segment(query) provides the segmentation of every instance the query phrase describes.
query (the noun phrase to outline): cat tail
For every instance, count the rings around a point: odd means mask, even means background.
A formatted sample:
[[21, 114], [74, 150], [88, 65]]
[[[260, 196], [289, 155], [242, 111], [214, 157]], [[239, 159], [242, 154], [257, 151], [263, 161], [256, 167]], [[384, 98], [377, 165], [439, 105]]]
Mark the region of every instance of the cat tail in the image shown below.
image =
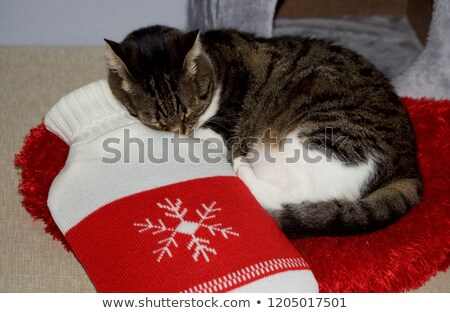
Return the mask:
[[312, 203], [292, 204], [283, 205], [283, 209], [269, 212], [275, 219], [285, 234], [291, 238], [296, 238], [323, 235], [338, 235], [368, 232], [383, 228], [397, 220], [403, 215], [415, 204], [419, 201], [422, 189], [421, 179], [409, 178], [397, 180], [384, 187], [378, 189], [364, 197], [356, 201], [342, 200], [335, 200]]

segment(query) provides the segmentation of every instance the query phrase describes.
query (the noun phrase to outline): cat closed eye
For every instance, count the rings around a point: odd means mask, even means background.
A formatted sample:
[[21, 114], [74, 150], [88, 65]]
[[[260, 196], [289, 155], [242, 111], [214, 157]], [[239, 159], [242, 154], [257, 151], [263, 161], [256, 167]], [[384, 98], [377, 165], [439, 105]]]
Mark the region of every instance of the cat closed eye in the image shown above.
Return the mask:
[[200, 95], [198, 98], [203, 101], [207, 99], [208, 97], [208, 93], [207, 93], [203, 95]]
[[139, 118], [145, 121], [150, 124], [153, 124], [161, 122], [159, 120], [155, 119], [154, 114], [151, 113], [146, 111], [138, 111], [137, 114]]
[[202, 91], [198, 97], [199, 99], [204, 101], [205, 100], [207, 99], [210, 93], [211, 85], [212, 85], [210, 82], [203, 92]]

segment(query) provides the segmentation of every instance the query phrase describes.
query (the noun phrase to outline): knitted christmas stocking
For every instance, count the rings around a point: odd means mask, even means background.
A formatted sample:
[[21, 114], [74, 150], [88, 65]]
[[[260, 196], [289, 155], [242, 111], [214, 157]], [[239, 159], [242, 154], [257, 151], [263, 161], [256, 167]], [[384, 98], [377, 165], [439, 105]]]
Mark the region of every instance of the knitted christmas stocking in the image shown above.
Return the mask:
[[71, 146], [65, 166], [52, 184], [48, 198], [48, 205], [55, 221], [99, 292], [225, 292], [229, 291], [264, 292], [317, 292], [317, 284], [306, 263], [278, 228], [276, 224], [262, 209], [242, 182], [235, 176], [229, 164], [215, 157], [204, 155], [207, 142], [149, 129], [129, 114], [115, 99], [105, 81], [98, 81], [83, 87], [62, 98], [49, 112], [45, 118], [46, 126]]

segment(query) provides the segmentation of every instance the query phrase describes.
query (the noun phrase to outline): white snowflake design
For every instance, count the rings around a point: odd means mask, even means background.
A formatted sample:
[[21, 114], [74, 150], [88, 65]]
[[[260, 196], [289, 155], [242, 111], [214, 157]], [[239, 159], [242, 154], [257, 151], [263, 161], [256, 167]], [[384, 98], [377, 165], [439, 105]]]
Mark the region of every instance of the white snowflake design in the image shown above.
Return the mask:
[[177, 227], [167, 227], [160, 218], [157, 223], [152, 223], [147, 217], [144, 223], [134, 223], [133, 225], [140, 228], [138, 233], [142, 233], [151, 230], [153, 235], [167, 232], [167, 237], [158, 241], [160, 248], [153, 251], [157, 256], [157, 262], [159, 262], [166, 256], [172, 258], [172, 247], [178, 248], [179, 246], [176, 240], [177, 235], [191, 236], [191, 240], [187, 246], [188, 251], [193, 250], [192, 257], [197, 263], [201, 256], [206, 262], [210, 261], [209, 254], [217, 255], [217, 250], [210, 246], [210, 240], [196, 236], [197, 229], [206, 228], [212, 236], [221, 235], [225, 240], [232, 236], [239, 236], [239, 233], [233, 231], [232, 227], [223, 227], [221, 223], [211, 224], [204, 223], [208, 220], [216, 218], [215, 212], [221, 211], [221, 208], [216, 208], [216, 202], [212, 202], [209, 206], [202, 203], [203, 211], [197, 209], [196, 213], [199, 217], [198, 221], [185, 220], [185, 216], [188, 211], [188, 208], [182, 208], [182, 201], [177, 198], [175, 203], [165, 197], [165, 204], [157, 203], [158, 207], [166, 211], [165, 216], [179, 220]]

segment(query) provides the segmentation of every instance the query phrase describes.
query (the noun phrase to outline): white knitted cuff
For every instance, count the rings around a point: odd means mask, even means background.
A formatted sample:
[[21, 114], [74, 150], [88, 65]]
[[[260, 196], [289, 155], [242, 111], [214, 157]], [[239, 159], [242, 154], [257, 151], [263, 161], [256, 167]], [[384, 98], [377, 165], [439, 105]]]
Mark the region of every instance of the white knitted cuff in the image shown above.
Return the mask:
[[108, 83], [104, 80], [99, 80], [80, 88], [61, 98], [51, 109], [45, 117], [44, 122], [47, 128], [58, 136], [70, 145], [76, 142], [85, 142], [97, 138], [110, 131], [139, 121], [130, 115], [128, 111], [115, 99], [109, 87]]

